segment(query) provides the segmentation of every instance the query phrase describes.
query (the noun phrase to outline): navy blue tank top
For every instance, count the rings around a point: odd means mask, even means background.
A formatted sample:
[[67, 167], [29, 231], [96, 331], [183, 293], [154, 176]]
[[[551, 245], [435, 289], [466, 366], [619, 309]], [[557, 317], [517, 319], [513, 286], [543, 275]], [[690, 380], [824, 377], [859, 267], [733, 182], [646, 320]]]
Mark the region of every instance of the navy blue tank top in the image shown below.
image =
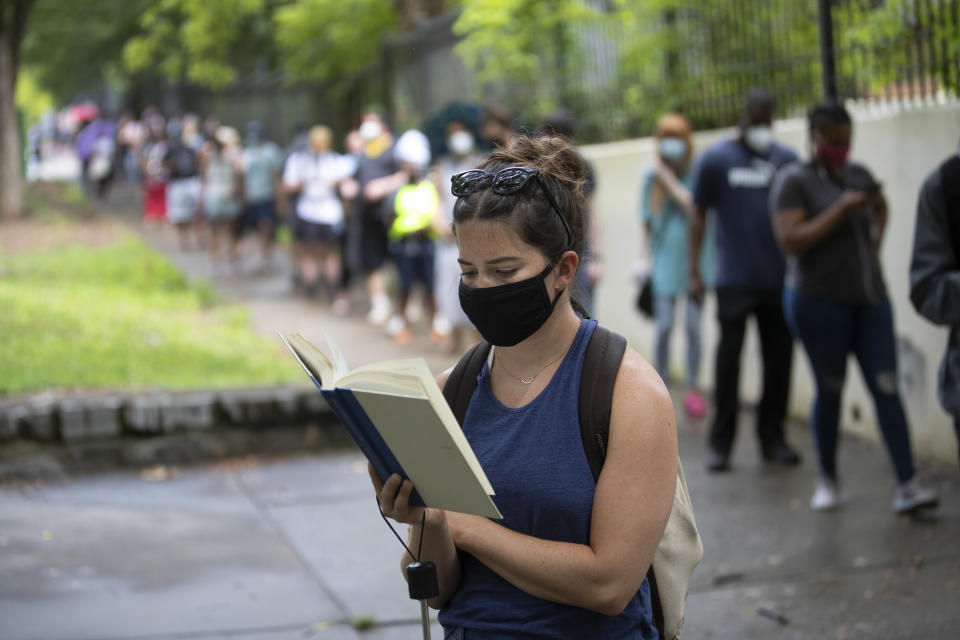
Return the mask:
[[[553, 379], [535, 399], [521, 408], [506, 407], [495, 396], [490, 385], [488, 366], [483, 367], [462, 428], [494, 488], [494, 500], [505, 518], [499, 523], [517, 532], [548, 540], [589, 545], [590, 520], [596, 486], [581, 441], [578, 414], [579, 387], [585, 350], [597, 322], [585, 319]], [[577, 607], [550, 602], [522, 592], [466, 552], [460, 552], [462, 575], [459, 587], [438, 617], [446, 629], [462, 627], [518, 639], [525, 638], [631, 640], [658, 638], [652, 622], [649, 588], [646, 580], [625, 610], [619, 616], [607, 616]]]

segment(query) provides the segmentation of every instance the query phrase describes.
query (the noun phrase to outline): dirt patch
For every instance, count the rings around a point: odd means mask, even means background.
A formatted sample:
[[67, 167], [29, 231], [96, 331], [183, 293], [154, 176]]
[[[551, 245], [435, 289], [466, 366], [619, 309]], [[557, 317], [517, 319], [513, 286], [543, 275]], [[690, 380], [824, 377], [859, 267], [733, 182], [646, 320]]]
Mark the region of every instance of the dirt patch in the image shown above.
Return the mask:
[[30, 219], [0, 222], [0, 254], [9, 255], [30, 251], [49, 250], [73, 246], [82, 246], [99, 247], [111, 245], [120, 241], [126, 232], [121, 225], [111, 220], [95, 218], [86, 220], [51, 222], [43, 222]]

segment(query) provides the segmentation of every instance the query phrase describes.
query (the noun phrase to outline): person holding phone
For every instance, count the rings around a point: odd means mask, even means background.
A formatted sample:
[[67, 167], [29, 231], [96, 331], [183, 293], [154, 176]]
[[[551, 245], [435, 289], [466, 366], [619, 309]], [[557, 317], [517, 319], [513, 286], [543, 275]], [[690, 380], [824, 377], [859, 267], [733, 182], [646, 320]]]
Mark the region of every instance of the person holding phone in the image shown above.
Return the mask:
[[815, 106], [809, 114], [809, 129], [813, 152], [809, 162], [792, 164], [778, 172], [770, 195], [774, 234], [787, 259], [784, 308], [787, 321], [808, 356], [816, 383], [816, 394], [811, 411], [811, 426], [817, 450], [820, 477], [810, 503], [812, 510], [832, 509], [840, 504], [836, 459], [841, 396], [845, 378], [848, 353], [856, 357], [875, 404], [878, 423], [899, 483], [891, 507], [899, 514], [937, 506], [937, 493], [917, 482], [905, 411], [897, 387], [896, 346], [892, 312], [879, 260], [879, 250], [887, 223], [887, 205], [879, 183], [865, 166], [847, 161], [852, 135], [852, 122], [849, 113], [839, 104], [828, 103]]

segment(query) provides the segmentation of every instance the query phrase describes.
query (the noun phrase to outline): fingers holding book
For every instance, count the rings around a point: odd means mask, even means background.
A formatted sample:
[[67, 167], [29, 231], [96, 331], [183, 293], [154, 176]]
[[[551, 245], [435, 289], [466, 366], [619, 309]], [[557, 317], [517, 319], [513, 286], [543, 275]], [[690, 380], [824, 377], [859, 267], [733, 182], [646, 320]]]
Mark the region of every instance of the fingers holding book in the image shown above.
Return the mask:
[[[419, 525], [424, 512], [424, 508], [411, 505], [410, 498], [414, 488], [411, 480], [403, 480], [399, 474], [393, 474], [384, 482], [379, 478], [372, 465], [368, 463], [368, 472], [376, 492], [383, 515], [401, 523]], [[436, 512], [436, 509], [428, 509], [427, 520], [434, 520], [437, 516], [428, 512]]]

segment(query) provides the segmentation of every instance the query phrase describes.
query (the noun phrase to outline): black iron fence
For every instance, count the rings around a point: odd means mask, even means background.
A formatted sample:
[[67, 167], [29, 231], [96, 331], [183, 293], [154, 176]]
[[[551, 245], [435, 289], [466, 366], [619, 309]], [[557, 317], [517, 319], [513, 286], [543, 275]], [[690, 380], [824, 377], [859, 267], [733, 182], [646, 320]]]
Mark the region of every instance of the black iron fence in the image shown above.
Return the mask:
[[[764, 85], [777, 95], [782, 115], [799, 114], [824, 97], [818, 0], [698, 0], [662, 2], [659, 12], [639, 14], [626, 21], [615, 3], [585, 0], [598, 13], [598, 20], [565, 26], [571, 47], [563, 53], [568, 62], [559, 69], [553, 54], [545, 54], [537, 83], [507, 78], [481, 86], [453, 52], [457, 39], [450, 30], [456, 16], [443, 18], [385, 44], [383, 60], [364, 80], [367, 97], [386, 105], [399, 124], [414, 124], [452, 101], [498, 99], [523, 122], [533, 123], [549, 109], [564, 103], [580, 115], [583, 141], [603, 141], [648, 133], [656, 117], [666, 109], [683, 109], [699, 129], [734, 124], [747, 88]], [[837, 94], [843, 99], [896, 100], [928, 100], [956, 96], [960, 83], [960, 0], [835, 0], [827, 2], [833, 34]]]
[[[545, 38], [541, 66], [534, 78], [501, 77], [483, 84], [454, 50], [460, 38], [454, 34], [455, 13], [435, 18], [384, 42], [379, 62], [333, 88], [272, 89], [271, 112], [293, 119], [322, 120], [340, 130], [354, 125], [364, 107], [375, 104], [385, 109], [398, 129], [418, 125], [453, 102], [481, 104], [492, 98], [514, 113], [521, 125], [532, 126], [546, 113], [562, 104], [579, 115], [582, 142], [605, 141], [648, 134], [657, 116], [669, 108], [685, 111], [698, 129], [735, 124], [747, 88], [764, 85], [777, 95], [781, 115], [799, 115], [825, 96], [819, 5], [826, 5], [833, 37], [833, 64], [837, 96], [845, 100], [914, 101], [956, 98], [960, 89], [960, 0], [664, 0], [654, 3], [605, 0], [582, 0], [596, 19], [563, 26], [563, 38]], [[225, 108], [239, 110], [245, 90], [234, 92]], [[203, 100], [212, 107], [226, 103], [207, 95]], [[562, 52], [549, 48], [565, 42]]]

